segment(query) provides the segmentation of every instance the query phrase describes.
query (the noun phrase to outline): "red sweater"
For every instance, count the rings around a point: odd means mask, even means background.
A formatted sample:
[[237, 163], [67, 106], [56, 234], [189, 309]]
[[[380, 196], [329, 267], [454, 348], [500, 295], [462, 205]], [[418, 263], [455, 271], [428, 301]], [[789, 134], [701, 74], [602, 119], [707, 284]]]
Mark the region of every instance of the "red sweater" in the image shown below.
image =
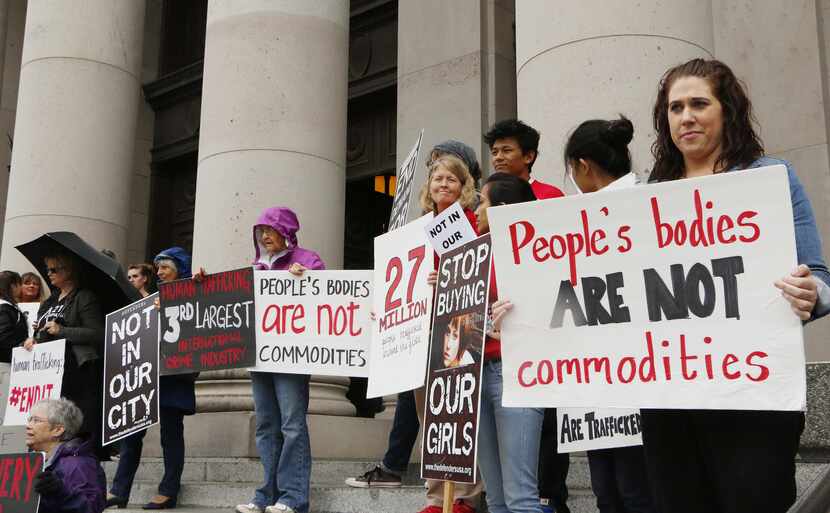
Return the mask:
[[529, 182], [536, 198], [540, 200], [560, 197], [564, 197], [564, 193], [556, 187], [546, 183], [537, 180], [532, 177]]
[[[484, 360], [487, 361], [501, 359], [501, 340], [487, 336], [485, 340], [484, 353]], [[496, 281], [494, 264], [491, 259], [490, 279], [488, 301], [491, 310], [493, 304], [498, 298], [497, 286]]]

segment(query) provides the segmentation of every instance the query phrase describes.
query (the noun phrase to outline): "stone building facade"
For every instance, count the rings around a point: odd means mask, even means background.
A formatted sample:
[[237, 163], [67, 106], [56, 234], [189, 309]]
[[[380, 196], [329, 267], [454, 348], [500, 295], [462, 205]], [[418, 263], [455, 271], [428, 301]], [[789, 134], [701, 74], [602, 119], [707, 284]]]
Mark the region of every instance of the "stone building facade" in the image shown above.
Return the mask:
[[[517, 116], [542, 131], [541, 152], [533, 174], [556, 185], [564, 181], [560, 153], [568, 132], [584, 119], [625, 114], [636, 124], [633, 149], [636, 171], [646, 173], [650, 165], [651, 111], [659, 77], [669, 66], [693, 57], [722, 58], [747, 82], [768, 153], [791, 160], [809, 193], [827, 249], [830, 241], [830, 154], [828, 148], [830, 77], [828, 70], [830, 0], [773, 1], [685, 0], [551, 2], [539, 0], [0, 0], [0, 130], [8, 135], [8, 145], [0, 143], [0, 165], [10, 165], [8, 174], [0, 170], [0, 208], [4, 213], [0, 268], [29, 270], [14, 246], [47, 231], [73, 230], [98, 247], [113, 250], [125, 264], [145, 260], [166, 246], [181, 245], [193, 250], [194, 264], [212, 272], [247, 265], [251, 256], [251, 225], [262, 208], [284, 204], [299, 212], [302, 244], [319, 252], [330, 269], [371, 267], [372, 238], [383, 231], [391, 202], [391, 177], [423, 127], [425, 148], [450, 137], [472, 145], [490, 170], [481, 134], [496, 120]], [[354, 418], [355, 408], [345, 397], [348, 379], [314, 377], [312, 391], [312, 429], [316, 455], [375, 457], [383, 450], [389, 422]], [[251, 399], [245, 371], [203, 374], [198, 386], [199, 409], [214, 420], [203, 439], [187, 439], [200, 455], [253, 455]], [[827, 320], [808, 328], [808, 360], [828, 360]], [[362, 445], [344, 446], [329, 432], [333, 415], [347, 432], [361, 431]]]

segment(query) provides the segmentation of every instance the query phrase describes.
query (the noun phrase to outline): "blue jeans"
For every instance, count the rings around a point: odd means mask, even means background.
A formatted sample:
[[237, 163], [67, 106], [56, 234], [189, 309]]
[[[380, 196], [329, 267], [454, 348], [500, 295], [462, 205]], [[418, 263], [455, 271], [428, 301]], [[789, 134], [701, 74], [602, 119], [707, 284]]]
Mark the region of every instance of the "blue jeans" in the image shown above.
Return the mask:
[[383, 467], [389, 471], [403, 473], [407, 471], [412, 451], [416, 441], [419, 430], [419, 424], [413, 391], [398, 393], [396, 408], [392, 426], [389, 436], [388, 447], [383, 459]]
[[489, 513], [541, 513], [537, 481], [538, 461], [541, 431], [544, 413], [541, 408], [507, 408], [502, 406], [502, 362], [485, 362], [483, 372], [478, 445], [479, 469], [485, 485]]
[[309, 375], [250, 372], [256, 416], [256, 445], [264, 470], [264, 483], [256, 492], [252, 502], [262, 509], [276, 503], [284, 504], [299, 513], [307, 513], [309, 508], [311, 461], [309, 434], [306, 418], [309, 400]]
[[[182, 471], [184, 467], [185, 452], [183, 422], [184, 412], [178, 409], [161, 407], [160, 412], [160, 438], [164, 460], [164, 473], [158, 488], [158, 494], [170, 497], [177, 497], [180, 488]], [[119, 498], [129, 499], [130, 494], [136, 472], [140, 462], [144, 438], [148, 430], [143, 430], [121, 440], [119, 462], [112, 484], [111, 493]]]

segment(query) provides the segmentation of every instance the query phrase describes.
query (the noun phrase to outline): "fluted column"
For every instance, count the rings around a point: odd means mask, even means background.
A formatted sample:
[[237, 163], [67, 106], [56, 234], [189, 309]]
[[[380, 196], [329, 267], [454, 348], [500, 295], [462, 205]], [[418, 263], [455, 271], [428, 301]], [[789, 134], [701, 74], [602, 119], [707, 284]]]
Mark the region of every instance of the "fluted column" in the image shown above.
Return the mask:
[[541, 132], [540, 155], [532, 174], [557, 185], [563, 183], [562, 151], [568, 135], [583, 120], [598, 118], [610, 118], [622, 113], [631, 119], [635, 127], [635, 137], [631, 147], [635, 170], [642, 173], [651, 168], [650, 144], [654, 140], [651, 113], [659, 79], [669, 67], [695, 57], [711, 58], [713, 53], [712, 1], [661, 0], [652, 2], [631, 2], [624, 0], [589, 0], [581, 2], [557, 2], [555, 8], [547, 0], [523, 0], [516, 2], [516, 34], [518, 116]]
[[[299, 244], [319, 253], [329, 269], [342, 266], [345, 171], [349, 3], [341, 0], [248, 0], [242, 1], [210, 0], [208, 10], [194, 232], [194, 265], [217, 271], [249, 265], [253, 255], [251, 227], [262, 209], [278, 205], [293, 208], [300, 220]], [[250, 388], [244, 371], [228, 373], [204, 373], [196, 391], [200, 408], [216, 411], [250, 409]], [[354, 414], [354, 408], [346, 399], [344, 378], [312, 378], [311, 413]]]
[[13, 149], [0, 267], [23, 270], [31, 267], [13, 247], [47, 231], [66, 230], [75, 232], [96, 247], [110, 249], [121, 255], [125, 253], [130, 206], [129, 190], [133, 168], [137, 109], [139, 105], [145, 2], [132, 0], [88, 0], [68, 2], [61, 0], [30, 0], [28, 4]]

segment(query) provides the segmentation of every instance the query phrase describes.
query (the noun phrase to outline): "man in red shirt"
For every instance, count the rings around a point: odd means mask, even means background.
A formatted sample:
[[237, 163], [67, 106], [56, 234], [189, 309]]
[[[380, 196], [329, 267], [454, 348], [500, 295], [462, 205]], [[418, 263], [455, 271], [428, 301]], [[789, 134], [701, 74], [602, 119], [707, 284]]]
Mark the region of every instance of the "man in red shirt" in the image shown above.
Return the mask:
[[539, 181], [531, 177], [531, 170], [538, 155], [538, 147], [540, 136], [539, 132], [521, 121], [514, 119], [507, 119], [494, 124], [488, 132], [483, 136], [490, 149], [491, 162], [495, 171], [509, 173], [529, 182], [534, 193], [539, 200], [565, 196], [563, 192], [555, 186]]
[[[531, 169], [538, 155], [539, 131], [517, 119], [507, 119], [494, 124], [484, 136], [484, 140], [489, 146], [492, 166], [495, 172], [503, 172], [511, 174], [529, 182], [534, 194], [538, 200], [563, 197], [563, 192], [555, 186], [536, 180], [531, 176]], [[566, 482], [569, 468], [569, 455], [556, 453], [556, 409], [548, 408], [545, 413], [541, 436], [538, 481], [540, 499], [543, 513], [570, 513], [567, 503], [568, 493]]]

